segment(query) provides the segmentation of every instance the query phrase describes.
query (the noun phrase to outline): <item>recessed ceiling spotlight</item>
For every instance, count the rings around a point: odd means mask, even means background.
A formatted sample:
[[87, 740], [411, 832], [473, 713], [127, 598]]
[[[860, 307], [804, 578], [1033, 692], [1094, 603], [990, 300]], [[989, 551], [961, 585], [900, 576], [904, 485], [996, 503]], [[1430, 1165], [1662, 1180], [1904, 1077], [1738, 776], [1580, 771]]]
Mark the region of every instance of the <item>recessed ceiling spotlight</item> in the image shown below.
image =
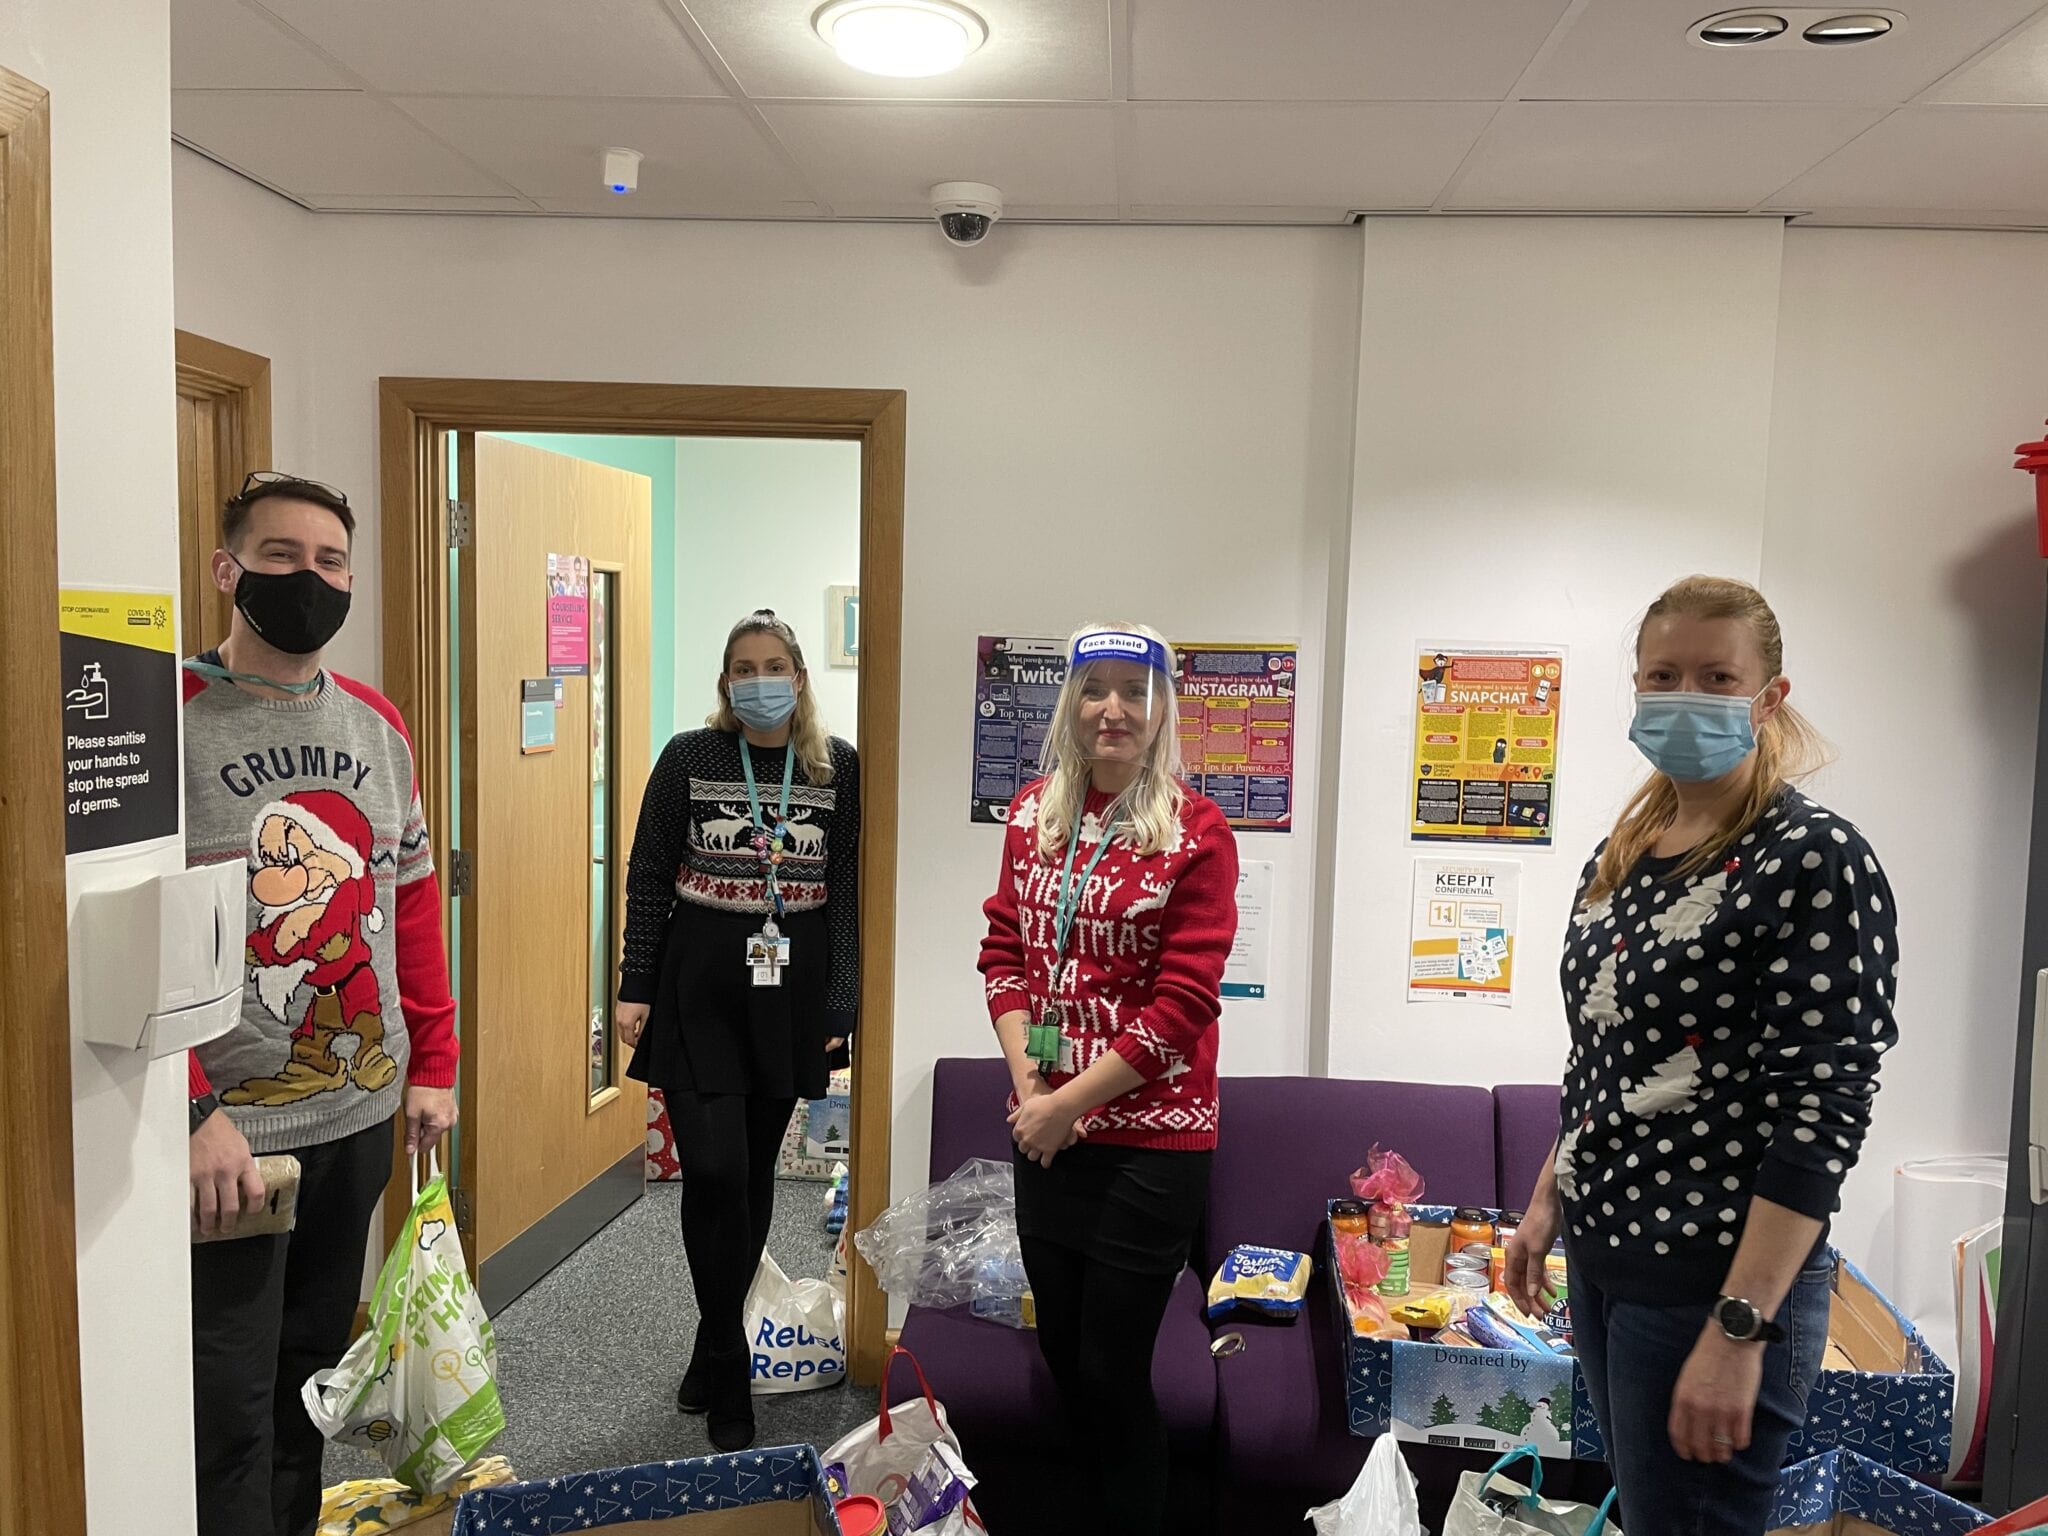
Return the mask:
[[1807, 42], [1824, 45], [1841, 45], [1872, 41], [1885, 35], [1892, 29], [1893, 22], [1885, 16], [1873, 14], [1854, 14], [1835, 17], [1806, 27], [1802, 35]]
[[832, 0], [813, 15], [813, 30], [850, 66], [864, 72], [897, 78], [923, 78], [944, 74], [956, 68], [987, 41], [988, 27], [980, 16], [951, 0]]
[[1716, 17], [1700, 25], [1696, 34], [1701, 41], [1714, 46], [1732, 47], [1765, 42], [1786, 32], [1789, 24], [1783, 16], [1767, 13], [1742, 13]]

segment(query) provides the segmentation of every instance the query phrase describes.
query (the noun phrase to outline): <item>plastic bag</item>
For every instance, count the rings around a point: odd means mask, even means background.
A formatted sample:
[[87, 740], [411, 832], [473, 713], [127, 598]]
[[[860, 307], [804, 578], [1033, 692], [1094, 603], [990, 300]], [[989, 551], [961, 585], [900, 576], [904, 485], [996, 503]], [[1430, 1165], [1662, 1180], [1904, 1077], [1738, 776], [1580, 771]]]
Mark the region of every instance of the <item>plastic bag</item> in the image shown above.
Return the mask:
[[1427, 1536], [1420, 1521], [1416, 1481], [1402, 1458], [1397, 1441], [1389, 1434], [1378, 1436], [1361, 1472], [1349, 1491], [1339, 1501], [1310, 1511], [1308, 1515], [1318, 1536]]
[[854, 1245], [873, 1271], [881, 1288], [896, 1300], [936, 1309], [958, 1308], [979, 1299], [1018, 1298], [1023, 1269], [1016, 1223], [1012, 1166], [986, 1159], [970, 1159], [947, 1179], [900, 1200], [853, 1238]]
[[495, 1379], [495, 1333], [467, 1276], [452, 1206], [436, 1153], [429, 1152], [429, 1183], [421, 1189], [417, 1158], [412, 1165], [413, 1205], [380, 1274], [371, 1301], [368, 1326], [333, 1369], [315, 1373], [302, 1387], [306, 1411], [325, 1437], [372, 1451], [406, 1487], [423, 1494], [444, 1492], [506, 1427]]
[[[822, 1454], [828, 1484], [845, 1488], [846, 1493], [872, 1495], [888, 1507], [901, 1500], [935, 1444], [943, 1444], [958, 1458], [961, 1446], [913, 1354], [899, 1347], [892, 1349], [886, 1363], [879, 1415], [849, 1433]], [[904, 1404], [889, 1405], [886, 1377], [898, 1357], [908, 1361], [916, 1376], [921, 1395]], [[983, 1525], [970, 1500], [959, 1505], [946, 1517], [979, 1532]], [[956, 1528], [948, 1524], [940, 1529], [949, 1533]]]
[[829, 1281], [817, 1279], [789, 1280], [772, 1256], [764, 1252], [745, 1301], [753, 1394], [762, 1395], [799, 1392], [834, 1386], [844, 1381], [847, 1361], [840, 1318], [841, 1298]]
[[[1621, 1536], [1621, 1529], [1609, 1519], [1617, 1497], [1612, 1492], [1597, 1509], [1580, 1503], [1541, 1498], [1542, 1459], [1533, 1445], [1524, 1445], [1501, 1456], [1486, 1473], [1464, 1472], [1446, 1516], [1443, 1536], [1603, 1536]], [[1527, 1460], [1530, 1485], [1527, 1489], [1499, 1475], [1504, 1467], [1521, 1460]]]

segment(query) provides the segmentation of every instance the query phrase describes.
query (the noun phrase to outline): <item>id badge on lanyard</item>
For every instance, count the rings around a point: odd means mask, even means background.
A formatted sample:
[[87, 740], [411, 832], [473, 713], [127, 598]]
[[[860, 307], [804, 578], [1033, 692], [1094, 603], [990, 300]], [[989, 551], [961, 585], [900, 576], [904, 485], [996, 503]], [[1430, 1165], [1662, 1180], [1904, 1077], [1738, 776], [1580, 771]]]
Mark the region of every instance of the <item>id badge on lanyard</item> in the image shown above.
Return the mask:
[[782, 985], [782, 972], [789, 962], [790, 940], [782, 934], [774, 920], [769, 919], [760, 931], [746, 938], [746, 961], [751, 974], [752, 985], [756, 987], [778, 987]]
[[751, 749], [742, 736], [738, 744], [753, 823], [752, 845], [764, 871], [765, 897], [772, 914], [757, 933], [748, 936], [745, 942], [745, 958], [753, 987], [780, 987], [790, 959], [790, 940], [781, 931], [777, 920], [783, 913], [783, 902], [779, 890], [778, 873], [789, 838], [787, 817], [794, 764], [793, 744], [787, 745], [780, 801], [772, 829], [765, 824], [751, 760]]

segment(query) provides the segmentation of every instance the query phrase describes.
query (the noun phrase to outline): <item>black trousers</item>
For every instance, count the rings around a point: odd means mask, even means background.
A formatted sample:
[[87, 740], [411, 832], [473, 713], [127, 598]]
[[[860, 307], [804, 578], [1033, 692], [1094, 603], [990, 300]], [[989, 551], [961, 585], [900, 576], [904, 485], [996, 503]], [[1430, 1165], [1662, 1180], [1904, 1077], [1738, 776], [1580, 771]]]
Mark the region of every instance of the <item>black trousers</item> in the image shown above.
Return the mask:
[[1169, 1487], [1168, 1438], [1151, 1381], [1156, 1339], [1178, 1276], [1121, 1269], [1054, 1242], [1025, 1237], [1021, 1252], [1035, 1301], [1038, 1343], [1060, 1397], [1074, 1465], [1083, 1477], [1074, 1504], [1080, 1522], [1073, 1530], [1109, 1536], [1157, 1536], [1162, 1531]]
[[293, 1152], [302, 1166], [295, 1231], [191, 1246], [198, 1536], [309, 1536], [318, 1521], [325, 1441], [305, 1411], [301, 1387], [315, 1371], [333, 1368], [349, 1345], [361, 1292], [370, 1218], [391, 1174], [394, 1132], [388, 1121], [349, 1137]]
[[699, 1352], [722, 1363], [746, 1356], [744, 1301], [770, 1232], [780, 1149], [795, 1105], [795, 1099], [765, 1099], [749, 1095], [673, 1092], [666, 1094], [681, 1178], [680, 1219], [684, 1245], [700, 1315]]

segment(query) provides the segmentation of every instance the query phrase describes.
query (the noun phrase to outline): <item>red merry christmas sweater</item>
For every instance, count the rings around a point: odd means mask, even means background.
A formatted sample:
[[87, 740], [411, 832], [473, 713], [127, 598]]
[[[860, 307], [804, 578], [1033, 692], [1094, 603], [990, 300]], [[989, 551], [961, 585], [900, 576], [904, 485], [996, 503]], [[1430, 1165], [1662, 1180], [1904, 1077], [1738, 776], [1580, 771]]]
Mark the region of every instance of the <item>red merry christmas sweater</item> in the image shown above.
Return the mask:
[[[1063, 1034], [1073, 1041], [1074, 1074], [1056, 1073], [1049, 1080], [1057, 1087], [1113, 1051], [1142, 1073], [1147, 1082], [1085, 1117], [1090, 1142], [1176, 1150], [1208, 1150], [1215, 1146], [1218, 1126], [1217, 1033], [1222, 975], [1236, 933], [1237, 848], [1226, 818], [1213, 802], [1190, 789], [1175, 839], [1162, 852], [1144, 857], [1119, 840], [1089, 880], [1063, 966], [1055, 960], [1055, 913], [1066, 856], [1040, 857], [1035, 831], [1043, 781], [1025, 789], [1011, 805], [997, 890], [984, 907], [989, 926], [980, 959], [992, 1021], [1020, 1009], [1039, 1019], [1051, 999], [1062, 1000]], [[1095, 851], [1111, 796], [1091, 792], [1085, 803], [1075, 877]]]

